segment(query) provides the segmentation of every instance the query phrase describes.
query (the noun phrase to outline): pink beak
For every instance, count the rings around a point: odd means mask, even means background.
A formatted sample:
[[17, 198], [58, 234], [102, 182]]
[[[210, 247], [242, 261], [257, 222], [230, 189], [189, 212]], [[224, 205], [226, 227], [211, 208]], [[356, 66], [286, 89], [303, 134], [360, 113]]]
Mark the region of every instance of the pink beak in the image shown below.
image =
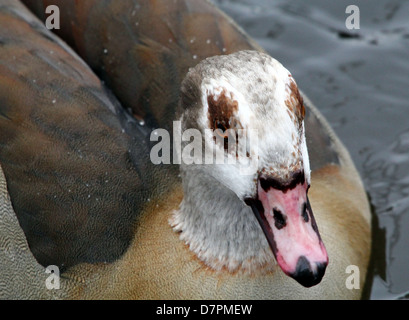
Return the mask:
[[308, 186], [304, 178], [304, 172], [294, 174], [292, 181], [288, 184], [284, 184], [273, 178], [269, 177], [259, 177], [258, 182], [258, 200], [248, 202], [251, 206], [266, 236], [278, 264], [286, 275], [290, 276], [306, 287], [310, 287], [319, 283], [324, 275], [326, 267], [328, 263], [328, 256], [324, 245], [321, 239], [307, 196]]

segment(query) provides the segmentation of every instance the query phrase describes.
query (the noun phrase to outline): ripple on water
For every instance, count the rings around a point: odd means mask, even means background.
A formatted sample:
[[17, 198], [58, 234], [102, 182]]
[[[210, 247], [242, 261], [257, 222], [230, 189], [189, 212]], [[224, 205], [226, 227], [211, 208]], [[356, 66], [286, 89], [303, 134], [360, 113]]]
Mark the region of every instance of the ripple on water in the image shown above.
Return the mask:
[[[409, 238], [409, 197], [409, 129], [398, 135], [390, 144], [371, 153], [367, 158], [363, 165], [365, 183], [370, 194], [374, 208], [378, 218], [379, 228], [384, 231], [385, 237], [385, 248], [386, 268], [384, 277], [375, 274], [374, 284], [373, 295], [380, 291], [383, 291], [378, 288], [384, 286], [388, 294], [383, 293], [383, 296], [377, 296], [377, 298], [395, 298], [409, 295], [409, 252], [408, 248]], [[375, 261], [375, 269], [383, 269], [379, 264], [385, 263], [385, 261]], [[383, 232], [375, 235], [382, 236]]]

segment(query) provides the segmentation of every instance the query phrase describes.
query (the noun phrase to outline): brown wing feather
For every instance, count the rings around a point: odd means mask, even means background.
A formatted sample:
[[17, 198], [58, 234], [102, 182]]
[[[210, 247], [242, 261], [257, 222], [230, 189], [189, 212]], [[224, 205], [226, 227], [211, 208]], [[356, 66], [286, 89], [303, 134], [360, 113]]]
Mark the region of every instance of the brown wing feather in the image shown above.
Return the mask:
[[[169, 128], [178, 102], [180, 85], [188, 69], [206, 57], [253, 48], [259, 48], [214, 6], [204, 0], [152, 1], [127, 1], [108, 1], [90, 0], [86, 1], [42, 0], [32, 1], [23, 1], [41, 17], [46, 5], [55, 4], [60, 7], [62, 28], [55, 32], [68, 42], [108, 85], [126, 108], [131, 108], [136, 118], [145, 118], [150, 122], [161, 127]], [[42, 8], [38, 3], [44, 3]]]
[[66, 49], [63, 44], [15, 1], [5, 1], [10, 5], [0, 7], [0, 38], [2, 42], [0, 50], [0, 160], [6, 177], [13, 206], [33, 252], [38, 261], [44, 265], [54, 264], [70, 266], [80, 262], [113, 261], [125, 251], [134, 233], [134, 224], [147, 198], [156, 195], [152, 176], [161, 168], [152, 165], [149, 159], [148, 132], [141, 130], [136, 121], [128, 119], [116, 100], [106, 93], [99, 80], [81, 60]]

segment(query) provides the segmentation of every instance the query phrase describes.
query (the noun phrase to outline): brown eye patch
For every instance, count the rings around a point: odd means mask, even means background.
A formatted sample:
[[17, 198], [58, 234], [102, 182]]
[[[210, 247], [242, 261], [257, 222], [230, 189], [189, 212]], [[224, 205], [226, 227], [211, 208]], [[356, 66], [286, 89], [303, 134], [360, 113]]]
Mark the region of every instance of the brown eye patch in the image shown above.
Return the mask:
[[[236, 130], [238, 127], [238, 123], [234, 117], [234, 113], [236, 113], [238, 109], [238, 102], [232, 98], [224, 89], [217, 97], [212, 94], [207, 95], [208, 108], [208, 112], [209, 126], [220, 138], [224, 139], [224, 149], [227, 150], [228, 148], [228, 139], [233, 139], [237, 138], [237, 132], [232, 136], [232, 130]], [[216, 140], [216, 137], [213, 138]]]
[[229, 96], [224, 88], [217, 98], [214, 94], [209, 94], [207, 97], [208, 107], [208, 111], [209, 127], [213, 130], [219, 129], [224, 131], [233, 127], [230, 119], [233, 119], [234, 113], [236, 113], [238, 109], [238, 102]]

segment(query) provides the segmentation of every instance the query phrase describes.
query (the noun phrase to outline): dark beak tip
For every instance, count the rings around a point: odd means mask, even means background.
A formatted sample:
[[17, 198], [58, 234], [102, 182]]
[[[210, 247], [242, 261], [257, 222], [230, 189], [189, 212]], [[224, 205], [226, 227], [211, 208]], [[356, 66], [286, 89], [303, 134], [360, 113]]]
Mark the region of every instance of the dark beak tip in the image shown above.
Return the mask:
[[296, 270], [293, 274], [289, 275], [302, 285], [308, 288], [319, 284], [323, 277], [327, 266], [327, 262], [320, 263], [315, 263], [316, 267], [316, 271], [313, 271], [310, 263], [305, 256], [301, 256], [298, 260]]

